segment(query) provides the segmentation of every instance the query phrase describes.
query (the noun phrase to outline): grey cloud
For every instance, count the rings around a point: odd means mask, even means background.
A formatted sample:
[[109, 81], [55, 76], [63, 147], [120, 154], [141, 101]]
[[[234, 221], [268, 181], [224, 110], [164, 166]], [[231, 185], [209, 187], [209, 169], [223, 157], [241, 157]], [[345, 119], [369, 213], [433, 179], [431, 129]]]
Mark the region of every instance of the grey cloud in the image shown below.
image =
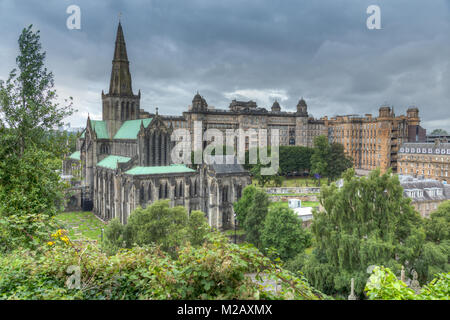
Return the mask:
[[[450, 131], [448, 106], [450, 101], [450, 74], [449, 59], [450, 47], [448, 43], [450, 9], [448, 0], [431, 1], [331, 0], [280, 1], [240, 0], [217, 1], [203, 0], [179, 1], [171, 0], [98, 1], [76, 0], [23, 1], [3, 0], [0, 4], [0, 59], [5, 62], [0, 65], [0, 79], [4, 79], [14, 64], [18, 36], [22, 28], [31, 23], [41, 30], [43, 45], [48, 54], [46, 63], [54, 72], [59, 93], [73, 96], [81, 113], [71, 118], [72, 125], [85, 125], [84, 114], [101, 115], [100, 92], [108, 89], [118, 12], [123, 12], [122, 19], [131, 67], [134, 90], [142, 89], [142, 107], [153, 110], [156, 105], [167, 114], [179, 114], [187, 108], [198, 89], [210, 104], [223, 109], [230, 103], [227, 93], [239, 91], [265, 93], [267, 98], [252, 97], [260, 104], [274, 99], [273, 92], [286, 92], [286, 99], [280, 101], [283, 109], [294, 110], [301, 95], [307, 100], [311, 114], [317, 116], [351, 113], [377, 113], [378, 107], [385, 102], [395, 106], [396, 113], [402, 113], [413, 103], [420, 108], [424, 125], [430, 130], [440, 126]], [[65, 28], [66, 15], [65, 10], [70, 3], [80, 5], [82, 12], [82, 30], [70, 31]], [[369, 31], [366, 27], [366, 8], [373, 3], [381, 6], [383, 30]]]

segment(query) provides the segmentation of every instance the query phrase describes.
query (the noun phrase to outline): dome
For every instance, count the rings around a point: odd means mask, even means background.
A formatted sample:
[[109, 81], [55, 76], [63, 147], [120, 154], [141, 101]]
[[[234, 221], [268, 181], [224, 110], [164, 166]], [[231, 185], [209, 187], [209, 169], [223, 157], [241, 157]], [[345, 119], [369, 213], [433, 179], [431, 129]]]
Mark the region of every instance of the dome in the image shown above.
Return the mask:
[[272, 106], [272, 111], [280, 111], [281, 109], [281, 108], [278, 102], [276, 101], [275, 101]]
[[298, 106], [305, 107], [307, 107], [306, 101], [305, 101], [302, 97], [298, 103]]

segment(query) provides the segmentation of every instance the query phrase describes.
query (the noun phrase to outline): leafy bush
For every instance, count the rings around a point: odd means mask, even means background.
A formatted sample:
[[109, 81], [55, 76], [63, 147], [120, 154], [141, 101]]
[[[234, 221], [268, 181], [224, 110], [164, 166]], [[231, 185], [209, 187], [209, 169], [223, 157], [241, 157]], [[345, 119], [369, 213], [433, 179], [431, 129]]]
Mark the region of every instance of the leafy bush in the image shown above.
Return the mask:
[[421, 289], [420, 293], [417, 294], [402, 281], [398, 279], [395, 275], [389, 268], [381, 267], [375, 267], [365, 287], [365, 292], [370, 300], [450, 300], [450, 273], [445, 273], [437, 274], [435, 279]]
[[[251, 245], [239, 246], [229, 243], [223, 235], [216, 233], [209, 233], [202, 247], [194, 247], [189, 244], [177, 251], [177, 258], [173, 258], [156, 246], [135, 247], [122, 250], [112, 256], [108, 256], [95, 245], [75, 245], [61, 241], [46, 246], [38, 251], [23, 249], [0, 257], [0, 299], [284, 299], [288, 298], [301, 299], [321, 299], [326, 297], [309, 286], [304, 278], [295, 277], [272, 262]], [[278, 292], [268, 291], [245, 275], [250, 272], [261, 274], [282, 283], [282, 289]], [[81, 273], [81, 287], [77, 289], [70, 289], [65, 285], [69, 275], [66, 272], [69, 266], [79, 266]]]
[[122, 226], [120, 222], [115, 219], [110, 222], [105, 230], [105, 242], [104, 246], [108, 253], [115, 253], [120, 248], [131, 248], [135, 245], [144, 246], [144, 245], [157, 244], [161, 246], [161, 249], [167, 252], [175, 252], [177, 248], [189, 241], [193, 245], [201, 245], [209, 231], [209, 226], [203, 213], [199, 211], [194, 211], [188, 216], [186, 209], [181, 206], [170, 208], [169, 201], [164, 200], [162, 201], [157, 201], [145, 209], [140, 207], [133, 211], [126, 225]]

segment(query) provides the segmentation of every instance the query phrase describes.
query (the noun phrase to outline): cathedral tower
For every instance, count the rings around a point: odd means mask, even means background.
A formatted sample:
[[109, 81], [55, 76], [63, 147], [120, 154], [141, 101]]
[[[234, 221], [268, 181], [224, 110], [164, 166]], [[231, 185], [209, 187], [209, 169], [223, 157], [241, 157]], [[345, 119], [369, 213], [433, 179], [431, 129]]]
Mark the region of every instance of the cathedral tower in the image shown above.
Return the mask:
[[134, 95], [132, 89], [132, 84], [131, 75], [129, 69], [129, 64], [125, 42], [121, 23], [119, 22], [116, 39], [114, 55], [112, 63], [112, 68], [109, 91], [107, 95], [102, 92], [103, 113], [103, 120], [107, 122], [108, 132], [111, 139], [118, 130], [124, 121], [139, 119], [140, 105], [140, 90], [138, 95]]

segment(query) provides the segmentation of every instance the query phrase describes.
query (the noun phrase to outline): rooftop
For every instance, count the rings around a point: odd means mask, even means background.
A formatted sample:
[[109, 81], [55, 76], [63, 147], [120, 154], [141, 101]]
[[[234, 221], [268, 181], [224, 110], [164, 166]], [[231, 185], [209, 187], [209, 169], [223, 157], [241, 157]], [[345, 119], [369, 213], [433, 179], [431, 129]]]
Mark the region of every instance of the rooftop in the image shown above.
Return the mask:
[[131, 169], [125, 172], [125, 174], [134, 175], [157, 175], [162, 174], [185, 173], [191, 173], [196, 171], [194, 170], [189, 168], [184, 165], [183, 165], [173, 164], [175, 165], [165, 166], [154, 166], [148, 167], [138, 166]]
[[120, 128], [117, 132], [114, 137], [114, 139], [136, 139], [140, 129], [141, 123], [141, 121], [146, 129], [151, 122], [153, 118], [144, 118], [146, 119], [129, 120], [124, 122]]
[[131, 160], [131, 158], [127, 157], [112, 155], [105, 158], [101, 161], [97, 163], [97, 166], [110, 169], [117, 169], [118, 165], [118, 163], [125, 163]]

